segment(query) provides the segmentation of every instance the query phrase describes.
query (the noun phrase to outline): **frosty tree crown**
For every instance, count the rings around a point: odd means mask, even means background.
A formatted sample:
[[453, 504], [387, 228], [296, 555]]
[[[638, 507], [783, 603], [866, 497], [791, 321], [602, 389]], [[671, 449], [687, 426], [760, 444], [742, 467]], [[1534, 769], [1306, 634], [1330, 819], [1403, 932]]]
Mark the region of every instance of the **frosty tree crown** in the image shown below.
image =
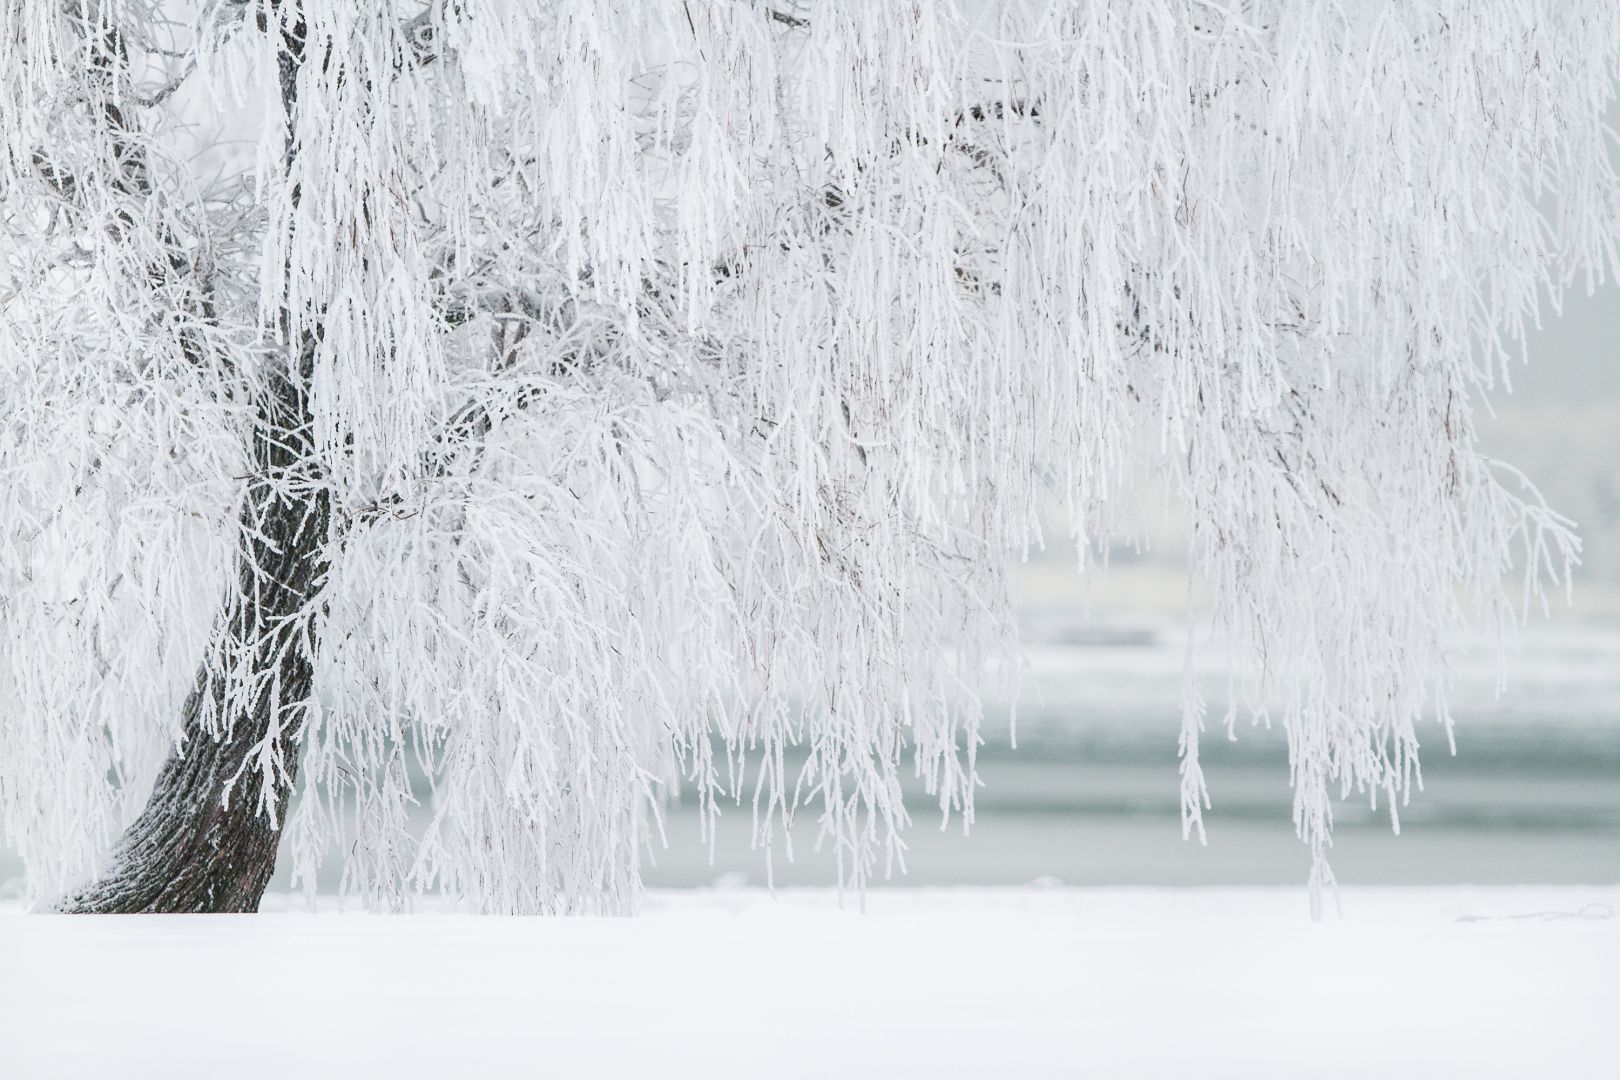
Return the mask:
[[[1039, 507], [1055, 495], [1082, 557], [1100, 542], [1138, 467], [1165, 476], [1189, 506], [1191, 564], [1233, 649], [1234, 700], [1279, 719], [1290, 738], [1296, 824], [1323, 884], [1333, 796], [1357, 791], [1395, 807], [1416, 776], [1419, 721], [1448, 732], [1449, 658], [1460, 630], [1478, 613], [1507, 626], [1570, 567], [1577, 541], [1520, 476], [1476, 450], [1472, 411], [1506, 382], [1512, 344], [1568, 288], [1614, 269], [1620, 220], [1612, 131], [1620, 7], [1606, 0], [1290, 4], [1263, 0], [651, 1], [393, 0], [0, 0], [0, 816], [27, 860], [30, 895], [86, 910], [253, 909], [280, 845], [307, 883], [327, 850], [343, 851], [345, 888], [383, 906], [440, 887], [488, 911], [595, 911], [632, 907], [662, 799], [685, 777], [712, 816], [724, 796], [746, 800], [767, 851], [795, 811], [816, 814], [845, 879], [858, 883], [900, 861], [902, 769], [918, 769], [944, 813], [971, 820], [981, 698], [1017, 660], [1003, 561], [1039, 539]], [[1202, 832], [1201, 697], [1189, 679], [1181, 748], [1184, 827]], [[432, 779], [431, 825], [411, 829], [412, 771]]]

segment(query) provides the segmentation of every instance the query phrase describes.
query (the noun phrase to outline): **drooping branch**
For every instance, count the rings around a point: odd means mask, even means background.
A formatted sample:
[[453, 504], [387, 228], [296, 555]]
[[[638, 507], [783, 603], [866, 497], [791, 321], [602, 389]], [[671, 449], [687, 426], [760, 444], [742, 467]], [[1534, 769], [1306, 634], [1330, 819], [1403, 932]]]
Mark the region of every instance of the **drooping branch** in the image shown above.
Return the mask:
[[[33, 163], [43, 182], [69, 206], [84, 214], [97, 210], [90, 203], [104, 189], [114, 205], [105, 226], [112, 243], [120, 246], [151, 221], [159, 253], [147, 264], [145, 275], [155, 294], [178, 292], [183, 298], [179, 306], [185, 315], [175, 337], [186, 363], [197, 369], [228, 363], [228, 358], [209, 342], [218, 329], [215, 289], [209, 274], [176, 232], [153, 180], [145, 140], [128, 106], [142, 103], [126, 92], [130, 59], [124, 33], [103, 14], [81, 10], [71, 19], [85, 44], [91, 96], [88, 103], [104, 145], [110, 183], [103, 189], [100, 172], [95, 178], [81, 177], [55, 163], [44, 148], [34, 150]], [[180, 84], [184, 76], [167, 85], [159, 101]]]

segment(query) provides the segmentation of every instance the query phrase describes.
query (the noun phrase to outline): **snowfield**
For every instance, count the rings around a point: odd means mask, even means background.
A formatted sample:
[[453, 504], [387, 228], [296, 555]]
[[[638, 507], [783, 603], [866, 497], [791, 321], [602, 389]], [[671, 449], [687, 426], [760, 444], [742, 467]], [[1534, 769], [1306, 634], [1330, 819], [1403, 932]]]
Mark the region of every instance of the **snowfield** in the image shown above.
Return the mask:
[[891, 889], [868, 892], [864, 916], [824, 890], [653, 891], [639, 920], [478, 917], [448, 913], [403, 917], [303, 913], [279, 897], [262, 916], [27, 917], [12, 905], [0, 921], [0, 1075], [17, 1080], [60, 1077], [1069, 1077], [1616, 1077], [1620, 1068], [1620, 887], [1345, 888], [1342, 918], [1310, 924], [1303, 889]]

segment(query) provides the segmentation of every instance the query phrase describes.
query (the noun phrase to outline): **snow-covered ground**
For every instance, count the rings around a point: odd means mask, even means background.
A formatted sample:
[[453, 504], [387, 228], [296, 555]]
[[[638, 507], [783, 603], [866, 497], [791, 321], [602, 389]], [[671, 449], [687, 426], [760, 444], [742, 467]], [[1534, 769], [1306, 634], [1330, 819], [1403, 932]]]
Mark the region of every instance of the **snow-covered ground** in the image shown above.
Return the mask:
[[22, 1080], [57, 1077], [837, 1077], [1615, 1077], [1620, 1056], [1620, 887], [1344, 889], [1342, 918], [1310, 924], [1303, 889], [873, 890], [863, 916], [826, 891], [653, 891], [638, 920], [306, 915], [287, 908], [260, 916], [105, 918], [0, 915], [0, 1076]]

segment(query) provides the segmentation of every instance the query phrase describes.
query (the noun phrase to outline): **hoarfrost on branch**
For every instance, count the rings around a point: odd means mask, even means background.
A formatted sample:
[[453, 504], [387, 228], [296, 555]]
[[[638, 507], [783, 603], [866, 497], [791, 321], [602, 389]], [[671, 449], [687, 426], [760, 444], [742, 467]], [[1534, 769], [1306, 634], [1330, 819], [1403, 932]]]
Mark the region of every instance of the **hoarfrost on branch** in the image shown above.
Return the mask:
[[[1289, 738], [1296, 824], [1325, 883], [1333, 797], [1356, 792], [1396, 807], [1416, 776], [1419, 719], [1445, 709], [1451, 649], [1477, 614], [1507, 626], [1568, 571], [1577, 541], [1520, 476], [1476, 449], [1473, 422], [1530, 322], [1615, 269], [1620, 213], [1611, 130], [1620, 8], [1608, 0], [1289, 4], [1270, 0], [526, 1], [0, 0], [0, 813], [38, 899], [62, 895], [96, 872], [180, 737], [180, 704], [200, 682], [219, 688], [204, 729], [222, 738], [236, 702], [269, 700], [271, 721], [247, 763], [305, 883], [328, 851], [343, 851], [345, 889], [383, 907], [441, 886], [484, 909], [586, 911], [632, 907], [661, 804], [684, 776], [710, 816], [734, 796], [750, 806], [759, 844], [780, 849], [793, 813], [813, 813], [851, 883], [900, 864], [903, 771], [919, 771], [944, 814], [971, 821], [982, 700], [1017, 673], [1004, 561], [1038, 541], [1042, 506], [1055, 495], [1085, 563], [1143, 469], [1166, 477], [1189, 506], [1191, 565], [1233, 650], [1234, 713], [1277, 716]], [[286, 696], [253, 658], [268, 641], [209, 643], [264, 582], [237, 567], [254, 519], [236, 512], [253, 489], [330, 507], [314, 600], [262, 633], [313, 663], [315, 692]], [[290, 383], [308, 407], [287, 464], [263, 469], [267, 388]], [[1184, 828], [1202, 833], [1201, 697], [1189, 682], [1182, 740]], [[417, 770], [435, 791], [426, 834], [408, 828]], [[225, 116], [245, 117], [256, 146], [220, 137]]]

